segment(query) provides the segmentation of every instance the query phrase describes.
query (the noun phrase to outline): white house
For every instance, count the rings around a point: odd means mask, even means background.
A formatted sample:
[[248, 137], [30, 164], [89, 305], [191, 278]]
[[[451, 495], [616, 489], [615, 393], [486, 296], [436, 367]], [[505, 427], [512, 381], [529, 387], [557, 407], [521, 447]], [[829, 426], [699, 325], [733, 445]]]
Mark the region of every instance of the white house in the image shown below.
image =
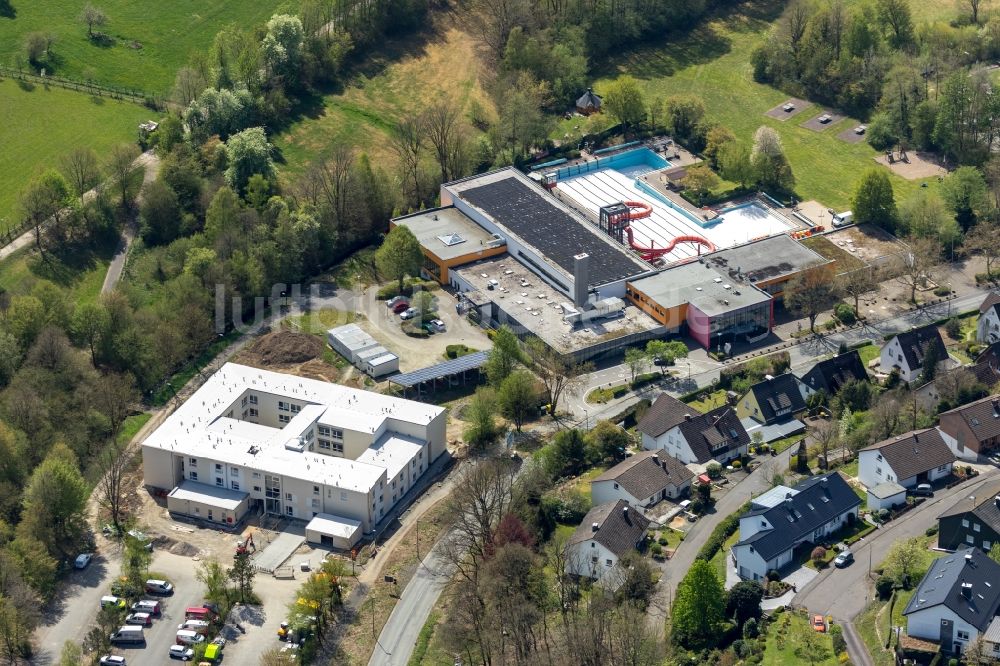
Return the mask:
[[931, 428], [898, 435], [860, 450], [858, 479], [865, 487], [870, 489], [887, 482], [897, 483], [905, 488], [911, 488], [921, 483], [931, 483], [951, 474], [955, 456], [936, 428]]
[[[995, 632], [1000, 601], [1000, 566], [977, 548], [968, 548], [936, 559], [915, 591], [903, 613], [907, 621], [907, 635], [939, 644], [945, 654], [961, 654], [967, 645], [982, 633], [989, 633], [986, 640], [1000, 638]], [[990, 651], [1000, 655], [1000, 650], [995, 650], [996, 642], [987, 642]]]
[[657, 398], [637, 426], [642, 438], [643, 449], [660, 451], [679, 460], [684, 464], [702, 464], [714, 461], [722, 464], [746, 454], [751, 438], [731, 407], [724, 406], [703, 414], [686, 404], [665, 393]]
[[857, 519], [861, 500], [837, 471], [810, 478], [792, 488], [778, 487], [753, 500], [750, 511], [740, 517], [738, 542], [732, 549], [731, 554], [739, 576], [748, 580], [761, 580], [772, 570], [778, 571], [795, 561], [795, 549], [804, 544], [817, 542]]
[[635, 549], [643, 540], [650, 522], [638, 511], [631, 508], [625, 500], [620, 499], [596, 506], [587, 513], [581, 524], [567, 542], [565, 571], [569, 574], [599, 580], [613, 576], [620, 559]]
[[653, 505], [664, 499], [675, 499], [683, 495], [690, 489], [694, 473], [678, 460], [664, 453], [652, 451], [644, 451], [630, 457], [611, 468], [593, 480], [591, 484], [592, 504], [597, 505], [620, 500], [626, 501], [633, 507], [640, 510]]
[[977, 341], [984, 344], [992, 344], [1000, 341], [1000, 293], [995, 292], [991, 292], [982, 303], [980, 307], [980, 315], [977, 324]]
[[880, 366], [883, 372], [888, 373], [897, 368], [902, 380], [909, 383], [919, 379], [923, 373], [925, 359], [932, 358], [941, 370], [957, 365], [949, 357], [937, 326], [932, 324], [895, 335], [880, 349]]
[[[247, 514], [272, 514], [305, 521], [324, 515], [324, 519], [312, 524], [311, 532], [329, 545], [357, 540], [362, 533], [369, 533], [414, 486], [436, 458], [445, 451], [446, 411], [440, 407], [305, 378], [229, 363], [221, 368], [142, 443], [144, 484], [153, 491], [168, 493], [168, 509], [216, 527], [235, 528]], [[323, 540], [320, 530], [333, 524], [337, 527]], [[360, 522], [360, 530], [349, 530], [354, 521]]]

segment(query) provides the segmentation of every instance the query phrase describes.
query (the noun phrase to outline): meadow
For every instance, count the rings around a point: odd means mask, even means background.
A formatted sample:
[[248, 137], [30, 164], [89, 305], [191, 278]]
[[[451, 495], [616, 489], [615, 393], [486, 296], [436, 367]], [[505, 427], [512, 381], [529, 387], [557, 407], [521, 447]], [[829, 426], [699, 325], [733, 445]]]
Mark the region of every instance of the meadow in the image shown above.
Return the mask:
[[0, 80], [0, 135], [0, 219], [0, 234], [17, 221], [16, 203], [19, 192], [38, 173], [56, 165], [62, 156], [78, 146], [91, 147], [102, 161], [113, 145], [136, 141], [138, 123], [151, 117], [149, 110], [131, 103], [93, 97], [56, 87], [30, 86], [23, 87], [13, 80]]
[[100, 84], [146, 91], [150, 95], [163, 95], [169, 92], [178, 69], [187, 63], [193, 54], [206, 51], [210, 47], [217, 32], [226, 25], [255, 26], [266, 22], [272, 14], [284, 10], [294, 13], [298, 3], [293, 0], [172, 0], [93, 0], [93, 4], [103, 10], [109, 22], [100, 30], [113, 38], [113, 44], [104, 47], [88, 39], [86, 26], [77, 20], [85, 3], [62, 0], [8, 0], [9, 12], [0, 11], [0, 64], [16, 68], [16, 58], [24, 52], [23, 44], [25, 35], [34, 31], [52, 32], [56, 39], [50, 73], [76, 79], [91, 79]]

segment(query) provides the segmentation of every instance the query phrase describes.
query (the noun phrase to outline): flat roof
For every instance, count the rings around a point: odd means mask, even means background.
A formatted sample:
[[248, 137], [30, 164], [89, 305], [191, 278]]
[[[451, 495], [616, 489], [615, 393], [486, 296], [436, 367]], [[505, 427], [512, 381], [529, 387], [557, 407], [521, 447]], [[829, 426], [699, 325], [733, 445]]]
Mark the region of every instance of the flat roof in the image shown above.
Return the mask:
[[590, 221], [535, 184], [517, 169], [510, 167], [444, 185], [448, 191], [472, 206], [489, 219], [553, 262], [571, 278], [574, 273], [574, 256], [584, 252], [590, 256], [589, 273], [589, 286], [598, 286], [649, 272], [651, 267], [630, 254], [612, 238], [604, 234]]
[[188, 501], [192, 501], [228, 510], [236, 510], [241, 503], [247, 498], [248, 493], [228, 489], [188, 480], [184, 480], [169, 493], [168, 497]]
[[808, 267], [830, 263], [828, 259], [785, 234], [780, 234], [763, 239], [721, 250], [702, 256], [703, 260], [729, 279], [736, 279], [737, 274], [742, 274], [755, 283], [778, 278], [796, 273]]
[[[391, 429], [393, 420], [423, 428], [445, 410], [441, 407], [330, 383], [231, 363], [227, 363], [173, 413], [143, 442], [143, 446], [156, 448], [195, 458], [205, 457], [235, 465], [262, 470], [349, 490], [367, 493], [387, 471], [376, 458], [369, 462], [288, 449], [285, 444], [299, 437], [314, 423], [375, 435], [383, 428]], [[279, 396], [302, 405], [299, 413], [280, 429], [227, 417], [228, 413], [239, 408], [239, 399], [249, 391]]]
[[315, 531], [325, 535], [348, 539], [354, 536], [361, 527], [361, 522], [350, 518], [324, 513], [317, 513], [305, 527], [305, 531]]
[[690, 303], [709, 316], [715, 316], [735, 310], [770, 301], [771, 297], [748, 282], [738, 281], [716, 270], [709, 264], [695, 261], [669, 268], [655, 275], [629, 283], [663, 308], [671, 308]]
[[387, 472], [388, 479], [392, 479], [415, 458], [424, 447], [424, 442], [417, 439], [394, 433], [387, 433], [361, 454], [358, 458], [358, 462], [368, 463], [385, 468]]
[[393, 219], [393, 224], [407, 226], [424, 248], [444, 261], [482, 250], [487, 243], [492, 240], [492, 234], [481, 227], [456, 208], [451, 206], [426, 210]]
[[488, 360], [490, 351], [479, 351], [411, 372], [398, 375], [388, 380], [392, 383], [409, 388], [421, 383], [435, 379], [442, 379], [466, 371], [482, 367]]
[[[651, 317], [634, 306], [626, 305], [623, 317], [602, 319], [575, 326], [565, 321], [562, 304], [572, 305], [569, 298], [549, 285], [510, 255], [480, 261], [452, 270], [472, 287], [473, 291], [462, 293], [464, 297], [477, 304], [493, 301], [521, 326], [560, 353], [566, 354], [612, 339], [663, 327]], [[498, 284], [494, 290], [486, 289], [489, 280], [496, 280]]]

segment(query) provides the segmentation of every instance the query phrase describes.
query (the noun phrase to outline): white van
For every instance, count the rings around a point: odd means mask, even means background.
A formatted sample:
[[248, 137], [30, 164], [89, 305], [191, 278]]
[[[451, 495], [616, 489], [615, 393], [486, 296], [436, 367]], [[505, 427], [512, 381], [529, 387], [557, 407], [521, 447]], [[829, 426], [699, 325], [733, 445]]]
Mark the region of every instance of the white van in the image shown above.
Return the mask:
[[207, 639], [205, 636], [193, 630], [187, 629], [182, 629], [177, 631], [175, 639], [176, 644], [181, 645], [192, 645], [203, 642]]
[[110, 642], [113, 644], [140, 644], [145, 643], [145, 639], [143, 627], [134, 625], [121, 626], [118, 631], [110, 635]]
[[210, 625], [209, 621], [194, 619], [188, 619], [178, 626], [178, 630], [190, 630], [205, 635], [207, 635]]
[[836, 227], [844, 226], [852, 223], [853, 219], [853, 213], [850, 211], [846, 211], [833, 216], [832, 221], [833, 226]]

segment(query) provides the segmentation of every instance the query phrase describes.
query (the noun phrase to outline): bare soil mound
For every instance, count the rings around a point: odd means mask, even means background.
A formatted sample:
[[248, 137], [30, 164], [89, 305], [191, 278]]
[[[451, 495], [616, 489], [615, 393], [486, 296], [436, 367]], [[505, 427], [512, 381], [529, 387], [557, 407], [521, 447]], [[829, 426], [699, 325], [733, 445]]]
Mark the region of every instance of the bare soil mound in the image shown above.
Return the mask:
[[259, 362], [265, 365], [272, 366], [304, 363], [321, 356], [324, 350], [324, 345], [320, 338], [309, 334], [286, 330], [280, 330], [267, 334], [256, 341], [250, 350]]

